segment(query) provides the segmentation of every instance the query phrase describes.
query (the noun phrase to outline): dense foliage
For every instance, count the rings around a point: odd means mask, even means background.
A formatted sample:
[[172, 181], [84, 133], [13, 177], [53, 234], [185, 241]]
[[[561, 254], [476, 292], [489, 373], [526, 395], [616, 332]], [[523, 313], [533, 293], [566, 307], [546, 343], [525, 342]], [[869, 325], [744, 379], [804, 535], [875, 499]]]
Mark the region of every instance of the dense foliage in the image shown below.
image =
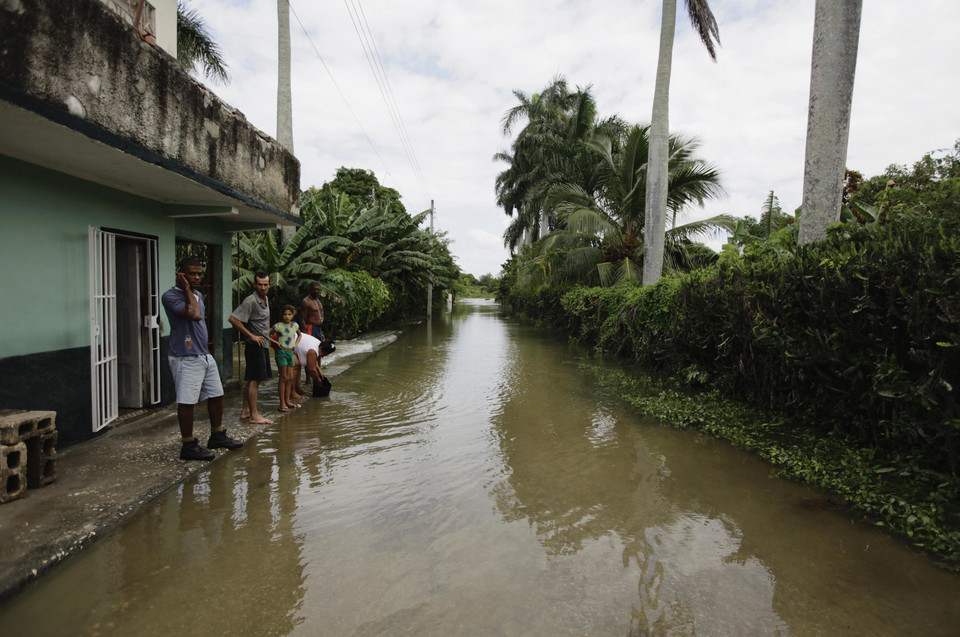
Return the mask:
[[[515, 283], [529, 293], [545, 282], [553, 287], [574, 284], [613, 284], [621, 280], [639, 280], [644, 257], [645, 205], [650, 126], [629, 124], [618, 117], [599, 119], [588, 87], [571, 91], [559, 76], [539, 94], [514, 93], [520, 103], [504, 116], [503, 131], [507, 135], [520, 120], [527, 122], [514, 139], [510, 151], [497, 154], [494, 159], [510, 163], [496, 181], [497, 202], [513, 220], [504, 235], [505, 245], [519, 251]], [[684, 271], [716, 260], [716, 253], [695, 241], [718, 229], [733, 230], [737, 220], [725, 215], [677, 226], [677, 219], [689, 205], [701, 205], [722, 193], [718, 169], [695, 155], [700, 142], [695, 139], [673, 134], [669, 139], [667, 210], [671, 218], [664, 264], [668, 271]]]
[[761, 244], [738, 259], [723, 260], [717, 268], [667, 280], [649, 288], [577, 289], [562, 300], [569, 330], [612, 351], [627, 353], [646, 364], [722, 389], [766, 407], [789, 410], [819, 432], [841, 431], [871, 445], [887, 449], [922, 448], [930, 469], [957, 475], [960, 420], [955, 391], [960, 385], [960, 207], [937, 214], [905, 213], [889, 224], [865, 226], [849, 224], [833, 228], [825, 241], [786, 252], [777, 244]]
[[352, 302], [348, 303], [336, 302], [325, 302], [325, 333], [327, 325], [333, 326], [337, 338], [346, 338], [355, 336], [379, 322], [391, 305], [392, 297], [389, 287], [380, 279], [375, 278], [365, 271], [350, 271], [338, 270], [332, 274], [345, 278], [340, 287], [350, 289]]
[[434, 304], [439, 305], [447, 292], [453, 290], [461, 274], [449, 250], [449, 241], [443, 233], [434, 234], [420, 229], [429, 211], [412, 216], [407, 213], [396, 190], [379, 186], [373, 173], [358, 169], [341, 168], [333, 181], [303, 193], [300, 206], [304, 224], [288, 237], [277, 231], [241, 233], [237, 240], [233, 274], [234, 291], [241, 295], [252, 289], [254, 274], [261, 270], [271, 276], [271, 305], [274, 310], [287, 303], [298, 307], [311, 282], [318, 281], [326, 311], [324, 333], [334, 338], [350, 337], [384, 322], [426, 312], [426, 289], [432, 284]]
[[[895, 165], [884, 175], [859, 183], [853, 179], [845, 223], [833, 225], [824, 241], [797, 247], [795, 217], [783, 214], [771, 192], [761, 222], [743, 222], [715, 265], [645, 287], [625, 283], [612, 287], [539, 288], [523, 294], [511, 282], [519, 266], [508, 262], [501, 284], [501, 298], [513, 308], [567, 331], [570, 335], [715, 393], [706, 396], [711, 406], [721, 396], [740, 399], [771, 416], [751, 420], [746, 429], [698, 424], [699, 429], [729, 438], [784, 467], [786, 474], [834, 490], [873, 518], [955, 562], [960, 554], [960, 349], [960, 165], [960, 146], [944, 156], [927, 156], [910, 170]], [[656, 408], [635, 397], [653, 412], [676, 400], [668, 395]]]

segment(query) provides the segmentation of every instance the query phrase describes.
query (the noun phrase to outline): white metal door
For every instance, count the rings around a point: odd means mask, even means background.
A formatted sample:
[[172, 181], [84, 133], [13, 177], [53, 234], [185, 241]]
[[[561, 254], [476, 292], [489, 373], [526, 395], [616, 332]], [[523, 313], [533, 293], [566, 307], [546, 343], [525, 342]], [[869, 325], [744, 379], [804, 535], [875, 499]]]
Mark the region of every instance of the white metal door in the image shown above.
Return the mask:
[[116, 334], [116, 308], [115, 235], [89, 226], [90, 345], [91, 365], [92, 430], [98, 431], [118, 417]]
[[143, 324], [147, 334], [147, 341], [149, 349], [149, 355], [147, 380], [150, 394], [150, 404], [157, 404], [161, 401], [160, 390], [160, 333], [159, 316], [160, 302], [158, 266], [158, 251], [157, 240], [148, 238], [147, 243], [146, 274], [148, 305], [148, 312], [143, 318]]

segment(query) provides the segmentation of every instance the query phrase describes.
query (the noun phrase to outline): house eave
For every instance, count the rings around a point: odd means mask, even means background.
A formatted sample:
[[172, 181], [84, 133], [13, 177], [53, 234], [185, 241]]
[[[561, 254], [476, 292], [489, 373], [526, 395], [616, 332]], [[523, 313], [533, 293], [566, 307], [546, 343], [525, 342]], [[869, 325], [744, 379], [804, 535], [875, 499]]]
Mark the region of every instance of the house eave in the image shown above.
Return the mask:
[[[184, 215], [214, 214], [239, 227], [270, 227], [303, 225], [299, 213], [299, 163], [296, 158], [197, 82], [168, 54], [140, 40], [135, 32], [93, 0], [21, 0], [19, 13], [0, 4], [0, 33], [6, 44], [0, 55], [0, 153], [162, 203]], [[88, 37], [74, 39], [65, 29], [89, 29]]]

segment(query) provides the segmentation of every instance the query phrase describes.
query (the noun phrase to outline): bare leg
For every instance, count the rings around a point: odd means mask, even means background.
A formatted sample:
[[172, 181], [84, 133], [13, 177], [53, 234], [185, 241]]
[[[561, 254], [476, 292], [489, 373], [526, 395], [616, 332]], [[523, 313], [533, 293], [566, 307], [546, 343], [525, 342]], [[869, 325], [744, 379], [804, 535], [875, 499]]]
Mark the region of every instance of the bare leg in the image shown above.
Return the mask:
[[178, 404], [178, 421], [181, 434], [183, 439], [191, 438], [193, 435], [193, 427], [194, 405], [190, 404]]
[[208, 399], [207, 409], [210, 420], [211, 429], [211, 433], [222, 430], [223, 397], [221, 396]]
[[293, 390], [295, 369], [293, 366], [284, 367], [284, 371], [286, 375], [286, 399], [288, 407], [298, 406], [298, 401], [294, 401], [294, 394]]
[[287, 367], [278, 367], [278, 385], [279, 407], [280, 411], [287, 411], [290, 407], [288, 397], [287, 383], [288, 384], [286, 371]]
[[248, 419], [250, 416], [250, 410], [247, 393], [247, 389], [250, 381], [247, 381], [247, 385], [244, 386], [244, 390], [242, 403], [242, 407], [240, 416], [241, 420]]
[[302, 387], [301, 382], [301, 367], [298, 363], [294, 368], [293, 379], [294, 382], [293, 387], [293, 393], [298, 397], [303, 397], [305, 394]]
[[254, 424], [272, 424], [272, 421], [263, 417], [258, 410], [258, 406], [257, 402], [258, 398], [259, 381], [248, 381], [244, 393], [245, 402], [248, 406], [249, 412], [250, 422]]

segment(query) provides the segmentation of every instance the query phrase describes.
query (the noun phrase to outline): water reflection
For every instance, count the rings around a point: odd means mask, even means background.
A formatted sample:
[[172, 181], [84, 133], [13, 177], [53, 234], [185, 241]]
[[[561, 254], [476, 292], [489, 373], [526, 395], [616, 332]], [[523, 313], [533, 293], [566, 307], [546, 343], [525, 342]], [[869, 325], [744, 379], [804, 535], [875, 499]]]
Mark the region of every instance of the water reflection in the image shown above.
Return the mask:
[[3, 615], [3, 635], [63, 635], [232, 634], [282, 635], [291, 632], [298, 621], [304, 590], [303, 566], [300, 559], [303, 537], [294, 531], [300, 474], [310, 470], [294, 462], [297, 438], [282, 431], [272, 439], [274, 453], [237, 455], [223, 471], [203, 472], [138, 515], [122, 528], [67, 562], [19, 596], [16, 607]]
[[951, 635], [960, 617], [960, 579], [934, 569], [926, 558], [825, 504], [820, 493], [773, 478], [767, 465], [722, 443], [641, 420], [601, 392], [575, 368], [589, 353], [501, 317], [493, 304], [470, 303], [387, 339], [393, 342], [375, 353], [356, 342], [357, 361], [336, 376], [331, 399], [309, 401], [242, 450], [219, 462], [83, 554], [68, 561], [0, 611], [3, 634], [119, 634], [450, 635]]

